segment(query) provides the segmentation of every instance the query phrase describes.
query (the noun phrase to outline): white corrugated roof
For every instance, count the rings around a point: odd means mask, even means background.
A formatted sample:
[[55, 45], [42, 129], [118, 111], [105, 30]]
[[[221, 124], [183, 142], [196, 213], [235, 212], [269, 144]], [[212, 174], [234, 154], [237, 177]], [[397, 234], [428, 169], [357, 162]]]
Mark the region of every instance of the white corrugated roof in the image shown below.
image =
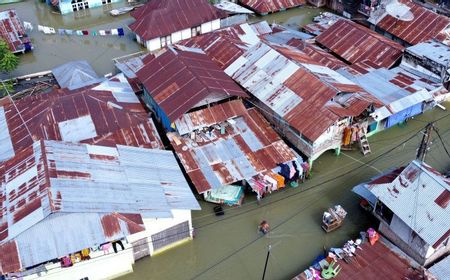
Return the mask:
[[449, 233], [450, 227], [450, 207], [447, 202], [450, 189], [450, 182], [435, 170], [426, 164], [418, 161], [412, 161], [391, 183], [373, 184], [368, 183], [368, 189], [397, 216], [426, 242], [431, 245], [438, 245], [437, 242], [443, 242], [442, 238]]
[[429, 271], [439, 280], [443, 280], [450, 279], [450, 256], [447, 256], [447, 257], [440, 261], [436, 264], [429, 268]]

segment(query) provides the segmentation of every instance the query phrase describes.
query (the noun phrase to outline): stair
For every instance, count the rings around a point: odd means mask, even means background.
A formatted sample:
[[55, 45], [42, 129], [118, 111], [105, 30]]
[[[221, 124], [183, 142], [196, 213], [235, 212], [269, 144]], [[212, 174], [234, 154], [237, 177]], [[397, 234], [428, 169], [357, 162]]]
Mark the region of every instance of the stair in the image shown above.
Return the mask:
[[364, 155], [370, 154], [371, 152], [370, 146], [368, 141], [366, 133], [366, 129], [362, 129], [360, 133], [361, 133], [360, 138], [360, 143], [361, 151], [363, 154]]

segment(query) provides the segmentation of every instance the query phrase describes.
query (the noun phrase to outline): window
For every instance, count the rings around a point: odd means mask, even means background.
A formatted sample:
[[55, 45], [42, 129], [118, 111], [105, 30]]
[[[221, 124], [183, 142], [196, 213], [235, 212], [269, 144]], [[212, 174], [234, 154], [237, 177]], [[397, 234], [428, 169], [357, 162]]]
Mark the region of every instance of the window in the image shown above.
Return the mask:
[[391, 222], [393, 217], [393, 212], [385, 205], [380, 201], [377, 201], [375, 212], [386, 222], [390, 225]]
[[154, 250], [157, 250], [169, 245], [178, 241], [186, 238], [190, 236], [189, 222], [187, 221], [182, 223], [155, 234], [151, 236], [153, 246]]

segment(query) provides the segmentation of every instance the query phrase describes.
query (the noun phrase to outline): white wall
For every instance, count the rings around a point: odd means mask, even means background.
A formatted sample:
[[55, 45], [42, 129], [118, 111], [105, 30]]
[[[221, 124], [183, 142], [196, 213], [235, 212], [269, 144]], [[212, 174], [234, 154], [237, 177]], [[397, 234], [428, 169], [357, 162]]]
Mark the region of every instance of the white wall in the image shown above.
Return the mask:
[[217, 19], [211, 22], [212, 30], [215, 30], [220, 29], [221, 25], [221, 20], [219, 19]]
[[204, 34], [212, 31], [212, 22], [208, 22], [201, 24], [201, 34]]
[[182, 40], [182, 31], [178, 31], [171, 34], [171, 39], [172, 43], [175, 43]]
[[59, 267], [59, 264], [51, 265], [46, 266], [48, 270], [47, 272], [41, 272], [40, 275], [36, 274], [24, 277], [23, 280], [30, 280], [34, 279], [45, 280], [76, 279], [80, 279], [87, 277], [91, 280], [97, 280], [109, 278], [114, 278], [129, 273], [133, 271], [132, 265], [134, 262], [133, 251], [130, 249], [107, 255], [103, 255], [103, 252], [97, 252], [91, 253], [91, 256], [96, 255], [93, 253], [98, 253], [102, 257], [94, 258], [94, 257], [90, 260], [76, 263], [71, 267], [63, 268]]
[[192, 34], [191, 30], [192, 29], [189, 28], [185, 29], [181, 31], [181, 35], [182, 39], [186, 39], [191, 38]]
[[138, 240], [146, 237], [150, 248], [150, 254], [153, 254], [154, 252], [151, 241], [151, 235], [158, 233], [188, 220], [189, 224], [192, 233], [192, 227], [191, 210], [172, 210], [173, 218], [162, 218], [158, 219], [154, 218], [144, 219], [144, 224], [147, 229], [143, 232], [138, 233], [127, 237], [128, 242], [134, 242]]
[[161, 48], [161, 40], [159, 36], [158, 38], [156, 38], [149, 40], [146, 42], [146, 46], [149, 51], [152, 51], [157, 50]]

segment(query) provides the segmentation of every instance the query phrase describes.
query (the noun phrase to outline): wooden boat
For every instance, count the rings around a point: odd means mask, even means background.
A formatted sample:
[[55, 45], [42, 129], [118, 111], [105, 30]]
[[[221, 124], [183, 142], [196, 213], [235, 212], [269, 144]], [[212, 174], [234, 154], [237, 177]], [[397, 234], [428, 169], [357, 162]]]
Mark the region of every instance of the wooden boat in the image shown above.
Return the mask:
[[135, 7], [136, 6], [125, 6], [127, 7], [123, 7], [116, 9], [111, 10], [110, 13], [113, 16], [118, 16], [124, 14], [125, 14], [132, 11]]
[[324, 212], [322, 220], [322, 229], [326, 231], [327, 233], [335, 230], [342, 226], [342, 224], [347, 214], [347, 212], [339, 205], [337, 205], [333, 207], [335, 208], [330, 208], [326, 211]]

